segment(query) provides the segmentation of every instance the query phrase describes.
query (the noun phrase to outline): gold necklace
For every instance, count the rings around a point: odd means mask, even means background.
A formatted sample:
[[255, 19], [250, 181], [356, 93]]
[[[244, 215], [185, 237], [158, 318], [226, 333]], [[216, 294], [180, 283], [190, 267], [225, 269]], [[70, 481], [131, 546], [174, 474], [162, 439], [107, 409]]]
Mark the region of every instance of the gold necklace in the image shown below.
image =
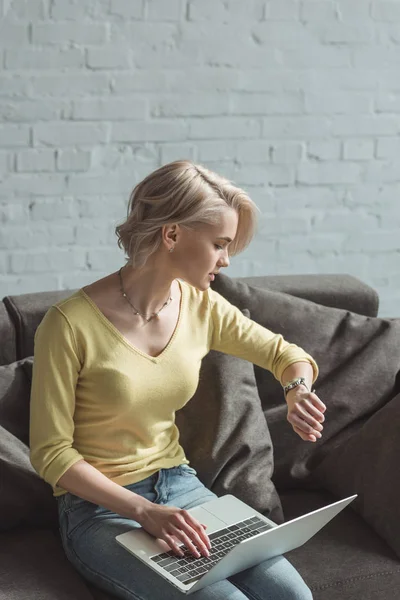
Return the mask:
[[147, 322], [151, 321], [153, 318], [158, 317], [159, 313], [167, 306], [168, 306], [173, 299], [171, 295], [167, 301], [166, 301], [158, 311], [153, 313], [150, 317], [148, 317], [139, 311], [131, 302], [128, 297], [126, 293], [123, 285], [122, 272], [123, 266], [119, 270], [120, 290], [122, 295], [128, 302], [131, 307], [134, 311], [134, 314], [142, 316]]

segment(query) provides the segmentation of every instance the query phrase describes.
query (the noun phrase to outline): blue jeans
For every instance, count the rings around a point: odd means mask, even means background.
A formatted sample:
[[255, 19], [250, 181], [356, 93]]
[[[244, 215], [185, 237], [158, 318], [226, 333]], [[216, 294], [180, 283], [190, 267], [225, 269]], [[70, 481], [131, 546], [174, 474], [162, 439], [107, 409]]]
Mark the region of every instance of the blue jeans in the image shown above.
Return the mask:
[[[184, 594], [171, 585], [115, 541], [116, 536], [140, 525], [129, 518], [125, 518], [102, 507], [68, 493], [58, 498], [60, 532], [66, 556], [80, 574], [87, 580], [118, 598], [129, 600], [182, 600]], [[194, 600], [312, 600], [312, 594], [295, 568], [284, 557], [278, 556], [189, 595]], [[153, 475], [139, 482], [125, 486], [126, 488], [152, 502], [188, 509], [217, 498], [199, 480], [195, 470], [187, 465], [182, 465], [169, 469], [162, 469]]]

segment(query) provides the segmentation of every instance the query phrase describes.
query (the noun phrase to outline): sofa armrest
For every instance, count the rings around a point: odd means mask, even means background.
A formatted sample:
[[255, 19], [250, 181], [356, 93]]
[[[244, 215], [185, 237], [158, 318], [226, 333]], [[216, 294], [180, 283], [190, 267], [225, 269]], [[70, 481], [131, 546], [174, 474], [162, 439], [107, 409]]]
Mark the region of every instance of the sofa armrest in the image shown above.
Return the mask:
[[400, 438], [398, 425], [400, 421], [400, 393], [375, 413], [354, 433], [343, 438], [340, 444], [330, 449], [327, 455], [313, 473], [313, 480], [338, 497], [343, 497], [358, 493], [358, 498], [353, 502], [352, 506], [394, 550], [400, 559], [400, 480], [398, 476], [398, 465], [400, 453]]
[[339, 308], [367, 316], [376, 317], [378, 313], [379, 303], [378, 293], [371, 287], [354, 276], [343, 274], [306, 274], [302, 275], [260, 276], [236, 278], [250, 285], [263, 288], [286, 293], [309, 300], [325, 306]]

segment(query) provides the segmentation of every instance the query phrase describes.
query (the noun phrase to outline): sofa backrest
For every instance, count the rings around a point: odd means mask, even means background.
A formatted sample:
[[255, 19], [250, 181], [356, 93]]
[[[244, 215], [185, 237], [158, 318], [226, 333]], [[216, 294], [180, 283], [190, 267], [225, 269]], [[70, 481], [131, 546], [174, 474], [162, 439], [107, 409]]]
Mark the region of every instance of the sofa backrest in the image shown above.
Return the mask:
[[[342, 308], [369, 316], [376, 316], [379, 302], [376, 291], [353, 276], [345, 275], [289, 275], [287, 276], [259, 276], [235, 279], [257, 287], [283, 292], [327, 306]], [[0, 305], [0, 364], [3, 365], [33, 355], [34, 334], [45, 313], [51, 305], [69, 296], [77, 290], [67, 290], [32, 293], [5, 297]]]

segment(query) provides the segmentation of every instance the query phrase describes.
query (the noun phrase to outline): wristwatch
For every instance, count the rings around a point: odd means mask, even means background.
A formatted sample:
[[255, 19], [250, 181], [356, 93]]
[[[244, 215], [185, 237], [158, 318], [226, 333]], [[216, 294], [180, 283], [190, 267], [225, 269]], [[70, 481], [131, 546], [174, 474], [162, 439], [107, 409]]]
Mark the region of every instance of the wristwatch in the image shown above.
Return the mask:
[[284, 393], [285, 395], [292, 389], [299, 386], [300, 385], [304, 385], [309, 392], [308, 386], [307, 388], [305, 377], [299, 377], [290, 381], [284, 385], [283, 386]]

